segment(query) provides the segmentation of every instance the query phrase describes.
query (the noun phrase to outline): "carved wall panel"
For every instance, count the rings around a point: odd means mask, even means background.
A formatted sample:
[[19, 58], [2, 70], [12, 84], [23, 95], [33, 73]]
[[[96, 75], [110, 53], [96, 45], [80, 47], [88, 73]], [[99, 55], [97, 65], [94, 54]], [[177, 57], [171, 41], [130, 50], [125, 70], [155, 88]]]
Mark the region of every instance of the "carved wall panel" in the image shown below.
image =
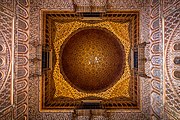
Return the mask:
[[[12, 63], [13, 57], [13, 53], [14, 35], [14, 21], [13, 6], [12, 7], [12, 9], [7, 9], [6, 6], [7, 5], [6, 2], [0, 2], [0, 119], [11, 119], [13, 114], [13, 66], [13, 61]], [[9, 1], [11, 4], [10, 5], [14, 5], [13, 4], [13, 1]]]
[[16, 95], [15, 102], [15, 111], [16, 113], [14, 117], [19, 120], [23, 120], [28, 119], [28, 113], [27, 115], [28, 109], [28, 87], [29, 63], [28, 61], [29, 57], [29, 40], [29, 17], [29, 0], [18, 0], [16, 3], [16, 12], [17, 16], [16, 23], [16, 34], [15, 39], [16, 37], [15, 46], [15, 87], [16, 92], [15, 90]]
[[152, 108], [151, 113], [151, 119], [162, 119], [163, 117], [163, 72], [162, 68], [163, 64], [163, 52], [162, 35], [161, 12], [161, 1], [157, 0], [151, 0], [151, 10], [150, 14], [151, 18], [150, 26], [151, 30], [150, 33], [150, 37], [151, 43], [150, 41], [151, 47], [151, 78], [152, 76], [151, 83], [152, 87], [151, 98], [151, 104]]
[[28, 60], [28, 31], [29, 27], [28, 23], [29, 17], [29, 1], [25, 0], [1, 0], [0, 3], [0, 56], [1, 54], [0, 61], [0, 95], [0, 119], [7, 119], [5, 120], [14, 119], [27, 119], [27, 106], [28, 90], [27, 92], [28, 84], [28, 71], [29, 67]]
[[13, 0], [1, 0], [0, 2], [1, 6], [2, 6], [6, 9], [12, 12], [14, 12], [15, 8], [15, 5], [14, 7], [15, 1]]
[[[179, 83], [180, 78], [177, 77], [180, 70], [180, 68], [179, 64], [176, 64], [174, 60], [175, 60], [175, 58], [179, 57], [180, 53], [178, 49], [178, 45], [180, 42], [180, 1], [176, 0], [174, 1], [164, 0], [164, 3], [162, 8], [164, 16], [164, 27], [163, 25], [164, 33], [164, 57], [165, 63], [164, 70], [165, 74], [164, 85], [165, 86], [164, 91], [164, 96], [165, 102], [164, 100], [165, 105], [164, 107], [165, 115], [165, 119], [180, 119], [180, 107], [179, 109], [180, 103], [180, 81]], [[176, 44], [177, 47], [175, 47]], [[177, 63], [179, 62], [177, 61], [176, 61]]]

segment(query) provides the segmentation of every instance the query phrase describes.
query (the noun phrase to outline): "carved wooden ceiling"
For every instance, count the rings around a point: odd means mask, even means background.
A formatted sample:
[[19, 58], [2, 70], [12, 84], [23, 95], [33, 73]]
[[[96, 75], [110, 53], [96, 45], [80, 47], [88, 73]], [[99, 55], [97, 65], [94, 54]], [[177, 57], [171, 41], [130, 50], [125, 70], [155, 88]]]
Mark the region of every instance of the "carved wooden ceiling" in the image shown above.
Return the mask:
[[135, 108], [139, 109], [140, 105], [139, 97], [139, 85], [137, 73], [137, 60], [133, 61], [134, 59], [138, 59], [136, 47], [138, 43], [138, 21], [139, 13], [136, 11], [123, 12], [103, 14], [99, 13], [85, 13], [81, 14], [52, 12], [44, 11], [43, 14], [43, 37], [43, 76], [41, 85], [42, 87], [42, 109], [52, 109], [71, 108], [75, 109], [82, 108], [89, 108], [85, 105], [86, 101], [90, 101], [91, 107], [98, 108], [109, 108], [113, 109], [120, 108]]

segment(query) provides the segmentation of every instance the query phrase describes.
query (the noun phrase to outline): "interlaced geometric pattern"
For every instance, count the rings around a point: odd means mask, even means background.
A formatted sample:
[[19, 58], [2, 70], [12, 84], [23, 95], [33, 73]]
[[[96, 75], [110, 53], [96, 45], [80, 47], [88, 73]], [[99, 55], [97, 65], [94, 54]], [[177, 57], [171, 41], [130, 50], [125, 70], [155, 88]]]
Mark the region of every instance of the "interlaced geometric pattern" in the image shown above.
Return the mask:
[[[136, 69], [134, 65], [135, 63], [132, 64], [131, 60], [132, 58], [131, 53], [134, 49], [138, 42], [138, 21], [139, 13], [135, 11], [131, 12], [126, 12], [109, 14], [101, 15], [93, 19], [86, 17], [83, 18], [87, 20], [82, 20], [82, 16], [74, 13], [53, 13], [44, 11], [43, 14], [43, 35], [44, 33], [43, 42], [43, 52], [42, 50], [43, 58], [42, 66], [43, 72], [43, 78], [41, 82], [41, 92], [42, 96], [41, 102], [42, 104], [41, 109], [56, 108], [81, 108], [84, 100], [96, 101], [100, 101], [100, 107], [107, 108], [140, 108], [139, 95], [139, 86], [138, 77], [136, 74]], [[89, 79], [86, 83], [94, 85], [93, 82], [95, 83], [94, 79], [101, 81], [106, 80], [110, 85], [100, 86], [100, 83], [96, 82], [96, 87], [94, 91], [87, 87], [82, 87], [85, 81], [83, 78]], [[87, 32], [89, 30], [89, 34], [91, 34], [95, 37], [89, 37], [81, 34], [82, 38], [87, 40], [83, 41], [79, 40], [78, 41], [71, 44], [69, 41], [75, 41], [77, 37], [73, 38], [74, 35], [80, 34], [80, 32], [85, 31]], [[75, 76], [80, 80], [79, 84], [73, 83], [74, 78]], [[99, 69], [105, 70], [106, 66], [110, 67], [104, 72], [100, 72]], [[96, 43], [98, 43], [100, 47], [96, 47], [92, 46]], [[97, 30], [102, 35], [98, 37]], [[85, 69], [84, 75], [83, 73], [80, 69]], [[118, 56], [122, 58], [122, 63], [119, 62], [120, 58]], [[71, 62], [71, 58], [75, 60], [74, 62]], [[92, 39], [99, 38], [99, 41]], [[69, 44], [71, 47], [66, 50]], [[109, 62], [105, 62], [104, 60], [110, 60]], [[92, 67], [87, 67], [89, 63]], [[68, 65], [75, 66], [73, 67], [68, 67]], [[104, 51], [111, 51], [113, 52], [102, 52]], [[108, 59], [99, 59], [104, 57]], [[106, 77], [105, 73], [110, 75]], [[67, 53], [72, 50], [71, 54]], [[118, 71], [111, 72], [116, 69]], [[85, 73], [89, 71], [89, 77], [87, 73]], [[100, 74], [104, 75], [104, 79]], [[98, 67], [99, 63], [101, 68]], [[70, 74], [67, 73], [71, 70]], [[86, 51], [88, 49], [90, 53]], [[95, 63], [97, 67], [94, 67]], [[85, 68], [81, 67], [85, 65]], [[91, 72], [95, 70], [95, 73]], [[80, 71], [78, 74], [76, 71]], [[101, 51], [98, 52], [99, 48]], [[85, 47], [83, 50], [83, 46]], [[80, 56], [84, 55], [84, 57]], [[78, 59], [76, 63], [76, 59]], [[112, 62], [114, 59], [114, 63]], [[73, 77], [70, 75], [74, 75]], [[80, 46], [79, 48], [78, 43]], [[109, 70], [110, 72], [106, 71]], [[112, 75], [110, 74], [115, 73]]]

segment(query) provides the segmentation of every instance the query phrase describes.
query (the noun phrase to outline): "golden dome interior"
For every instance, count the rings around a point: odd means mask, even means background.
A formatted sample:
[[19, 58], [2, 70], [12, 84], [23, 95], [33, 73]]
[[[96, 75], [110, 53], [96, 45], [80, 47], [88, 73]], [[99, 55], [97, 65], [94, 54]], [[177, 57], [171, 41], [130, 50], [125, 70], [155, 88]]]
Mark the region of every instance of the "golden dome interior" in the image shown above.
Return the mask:
[[84, 29], [77, 32], [69, 38], [66, 41], [62, 46], [61, 49], [60, 60], [61, 58], [60, 66], [62, 67], [61, 72], [66, 80], [75, 88], [81, 91], [90, 92], [97, 92], [105, 90], [114, 84], [123, 73], [125, 64], [125, 55], [123, 46], [112, 33], [107, 32], [107, 30], [98, 29], [94, 28], [90, 28], [88, 29]]

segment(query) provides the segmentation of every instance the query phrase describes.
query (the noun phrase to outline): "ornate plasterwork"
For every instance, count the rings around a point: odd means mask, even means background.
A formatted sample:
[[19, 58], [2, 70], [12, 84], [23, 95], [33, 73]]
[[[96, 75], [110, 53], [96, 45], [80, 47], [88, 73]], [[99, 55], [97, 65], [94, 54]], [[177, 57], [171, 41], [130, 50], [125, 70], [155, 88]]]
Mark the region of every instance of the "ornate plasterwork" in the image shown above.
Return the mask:
[[179, 84], [178, 80], [173, 77], [173, 71], [174, 69], [179, 70], [179, 66], [174, 64], [174, 58], [178, 55], [178, 51], [174, 51], [173, 48], [173, 44], [177, 42], [179, 38], [179, 28], [178, 30], [179, 22], [179, 1], [176, 0], [172, 2], [173, 1], [165, 0], [160, 1], [151, 1], [151, 39], [152, 49], [151, 53], [152, 57], [151, 63], [152, 61], [152, 98], [152, 119], [178, 119], [179, 113], [178, 111], [179, 107], [177, 107], [179, 102], [178, 88]]
[[[140, 105], [139, 100], [139, 77], [135, 74], [134, 63], [130, 62], [133, 56], [130, 57], [130, 47], [133, 51], [135, 48], [131, 46], [137, 46], [138, 42], [138, 21], [139, 15], [137, 11], [131, 12], [113, 13], [114, 17], [109, 17], [113, 14], [108, 14], [102, 17], [101, 21], [93, 20], [82, 20], [80, 16], [79, 17], [72, 13], [65, 13], [54, 11], [43, 11], [43, 15], [44, 21], [42, 32], [44, 37], [42, 38], [43, 44], [43, 60], [44, 58], [43, 67], [43, 77], [40, 83], [41, 88], [42, 88], [40, 93], [42, 98], [40, 101], [40, 106], [42, 110], [47, 110], [51, 108], [51, 110], [59, 108], [60, 111], [63, 108], [76, 108], [81, 106], [81, 99], [87, 99], [92, 97], [96, 97], [96, 99], [102, 100], [102, 106], [109, 108], [135, 108], [139, 109]], [[97, 93], [88, 93], [74, 89], [71, 85], [67, 83], [63, 76], [60, 72], [59, 59], [60, 49], [63, 44], [68, 37], [77, 30], [82, 28], [88, 29], [86, 28], [91, 28], [106, 29], [106, 31], [111, 31], [110, 33], [116, 36], [119, 42], [124, 46], [125, 52], [125, 69], [124, 73], [118, 82], [113, 86], [105, 91]], [[56, 57], [56, 61], [50, 57], [46, 57], [45, 53], [50, 54], [46, 56], [52, 56]], [[54, 61], [49, 63], [49, 65], [45, 65], [49, 61]], [[53, 28], [56, 26], [56, 29]]]
[[[138, 113], [126, 112], [119, 111], [119, 112], [109, 114], [109, 119], [150, 119], [150, 113], [151, 115], [151, 119], [162, 119], [162, 90], [162, 84], [161, 73], [160, 69], [162, 69], [162, 52], [161, 30], [162, 26], [161, 25], [160, 14], [163, 10], [163, 13], [165, 17], [165, 21], [168, 25], [164, 32], [166, 38], [165, 47], [167, 53], [165, 57], [167, 70], [165, 70], [166, 75], [165, 77], [166, 79], [164, 83], [165, 87], [164, 93], [165, 107], [165, 115], [167, 115], [166, 119], [178, 119], [172, 115], [178, 116], [177, 108], [178, 104], [173, 104], [178, 101], [177, 96], [178, 90], [177, 86], [173, 86], [178, 82], [177, 78], [174, 78], [171, 68], [179, 70], [179, 67], [173, 63], [173, 61], [168, 59], [179, 55], [177, 51], [172, 50], [174, 43], [179, 41], [176, 36], [177, 36], [177, 31], [180, 31], [175, 26], [178, 24], [173, 21], [173, 19], [177, 19], [177, 15], [173, 15], [179, 7], [179, 0], [161, 0], [163, 1], [153, 0], [128, 0], [124, 1], [116, 0], [108, 0], [107, 11], [118, 10], [125, 10], [129, 9], [133, 10], [135, 9], [140, 11], [140, 42], [151, 42], [150, 46], [147, 46], [146, 51], [146, 57], [150, 60], [146, 64], [146, 71], [148, 75], [151, 75], [152, 79], [147, 79], [141, 78], [142, 92], [142, 111]], [[43, 9], [50, 9], [74, 11], [72, 0], [61, 1], [59, 0], [19, 0], [17, 1], [9, 0], [0, 1], [1, 17], [9, 16], [1, 26], [10, 27], [4, 23], [9, 21], [13, 22], [8, 18], [20, 18], [19, 24], [17, 21], [15, 26], [21, 25], [20, 29], [14, 33], [19, 35], [15, 37], [16, 49], [16, 63], [18, 64], [15, 68], [18, 68], [19, 65], [21, 70], [14, 72], [23, 77], [18, 78], [14, 81], [17, 82], [17, 87], [14, 89], [18, 91], [14, 93], [14, 98], [16, 105], [14, 109], [14, 115], [12, 111], [13, 109], [12, 107], [8, 107], [9, 103], [6, 104], [3, 110], [0, 114], [1, 115], [0, 119], [5, 120], [12, 119], [13, 116], [18, 119], [26, 119], [28, 115], [27, 114], [27, 106], [28, 104], [29, 118], [35, 120], [41, 119], [45, 120], [56, 119], [72, 119], [72, 113], [40, 113], [39, 110], [38, 94], [39, 88], [40, 70], [41, 49], [40, 32], [40, 11]], [[6, 58], [2, 57], [10, 54], [1, 53], [1, 57], [3, 62], [0, 66], [4, 70], [1, 71], [3, 82], [6, 75], [2, 72], [5, 72], [4, 67], [9, 65], [5, 64]], [[30, 13], [30, 22], [31, 26], [30, 31], [30, 39], [28, 40], [28, 31], [29, 27], [27, 27], [29, 18], [29, 3], [31, 4]], [[27, 41], [30, 41], [29, 49], [30, 51], [30, 64], [28, 64], [28, 54], [27, 49], [28, 43]], [[3, 95], [8, 92], [7, 97], [9, 94], [9, 89], [10, 91], [9, 84], [4, 91], [3, 89]], [[28, 80], [27, 75], [28, 66], [30, 66], [30, 71], [31, 73]], [[27, 99], [27, 89], [29, 86], [29, 93]], [[4, 102], [9, 102], [9, 99], [7, 100], [2, 99]], [[18, 50], [18, 43], [23, 44], [19, 46], [19, 53]], [[3, 51], [6, 46], [8, 45], [3, 45]], [[12, 16], [15, 14], [20, 14], [17, 16]], [[152, 107], [152, 113], [149, 112]], [[6, 53], [10, 50], [6, 49]], [[19, 94], [18, 98], [15, 94]], [[21, 24], [23, 20], [25, 23]], [[83, 118], [90, 118], [86, 116]], [[170, 20], [173, 22], [168, 23]], [[3, 27], [1, 30], [5, 30]], [[10, 34], [10, 32], [4, 34]], [[2, 41], [0, 44], [4, 44]], [[5, 39], [0, 39], [3, 41]], [[161, 1], [162, 3], [160, 6]], [[24, 24], [24, 31], [23, 29]], [[84, 117], [82, 116], [80, 118]]]
[[[0, 26], [0, 46], [4, 49], [0, 50], [1, 60], [2, 58], [2, 63], [0, 66], [0, 72], [4, 75], [3, 76], [0, 83], [0, 119], [3, 120], [18, 119], [16, 120], [23, 119], [27, 119], [27, 111], [28, 113], [27, 107], [28, 103], [27, 102], [28, 94], [27, 90], [28, 82], [28, 66], [29, 68], [28, 59], [28, 38], [29, 22], [28, 24], [29, 18], [29, 5], [28, 0], [19, 0], [17, 1], [13, 0], [10, 0], [6, 1], [0, 1], [0, 21], [1, 19]], [[1, 72], [2, 69], [3, 72]]]
[[150, 13], [151, 19], [150, 25], [151, 31], [150, 31], [151, 49], [151, 77], [152, 75], [151, 82], [152, 86], [151, 99], [151, 107], [152, 105], [151, 113], [151, 118], [154, 119], [159, 119], [162, 117], [163, 105], [162, 98], [163, 100], [162, 90], [163, 92], [163, 87], [162, 80], [163, 82], [162, 75], [162, 61], [163, 55], [161, 51], [162, 51], [162, 43], [161, 26], [161, 21], [159, 17], [160, 17], [160, 2], [158, 1], [151, 1], [151, 9]]
[[[130, 42], [128, 29], [129, 25], [129, 23], [118, 23], [112, 22], [106, 21], [108, 22], [103, 22], [92, 24], [81, 22], [74, 21], [76, 22], [64, 23], [55, 23], [56, 25], [57, 30], [56, 32], [56, 36], [54, 40], [54, 46], [56, 57], [57, 62], [56, 60], [55, 68], [53, 74], [53, 76], [55, 84], [56, 91], [54, 96], [56, 97], [60, 96], [69, 97], [75, 99], [77, 99], [90, 96], [94, 96], [102, 98], [107, 99], [118, 97], [129, 97], [129, 88], [130, 74], [130, 70], [129, 66], [128, 59], [130, 52]], [[119, 39], [123, 45], [125, 49], [126, 59], [126, 63], [124, 73], [120, 79], [113, 87], [109, 89], [104, 92], [96, 93], [91, 93], [80, 92], [69, 85], [65, 80], [60, 72], [59, 59], [60, 61], [59, 57], [60, 49], [63, 43], [70, 34], [80, 28], [84, 28], [86, 27], [96, 27], [105, 28], [114, 33]]]
[[[180, 113], [179, 108], [180, 104], [180, 83], [179, 81], [180, 79], [174, 76], [174, 71], [180, 71], [180, 67], [179, 65], [174, 63], [174, 61], [175, 57], [179, 57], [179, 52], [178, 50], [174, 50], [174, 47], [175, 43], [180, 43], [179, 41], [180, 37], [180, 21], [179, 23], [180, 15], [180, 8], [179, 10], [180, 1], [174, 1], [174, 2], [170, 4], [169, 2], [168, 6], [170, 7], [164, 6], [163, 7], [164, 13], [163, 11], [164, 17], [164, 27], [163, 25], [164, 33], [164, 59], [165, 63], [164, 70], [165, 75], [164, 80], [164, 98], [165, 96], [164, 105], [164, 111], [165, 111], [164, 115], [166, 116], [165, 119], [174, 119], [172, 120], [180, 119]], [[168, 3], [168, 1], [165, 1], [165, 3]]]
[[[30, 13], [30, 43], [32, 43], [30, 46], [31, 50], [30, 55], [31, 58], [34, 58], [36, 55], [40, 60], [41, 58], [41, 43], [40, 39], [42, 35], [40, 32], [42, 28], [40, 22], [41, 24], [42, 19], [40, 18], [41, 14], [40, 15], [42, 9], [51, 10], [67, 10], [72, 12], [73, 10], [73, 6], [68, 7], [69, 1], [67, 1], [64, 5], [64, 1], [57, 1], [57, 0], [54, 2], [49, 0], [49, 1], [38, 0], [38, 1], [33, 0], [29, 2], [31, 3]], [[41, 70], [41, 66], [39, 62], [37, 60], [37, 63], [30, 64], [33, 77], [29, 80], [29, 116], [30, 119], [41, 119], [46, 120], [55, 119], [59, 120], [66, 119], [72, 119], [72, 113], [55, 113], [43, 112], [39, 112], [39, 101], [38, 99], [40, 98], [39, 93], [39, 82], [41, 78], [37, 75], [41, 73], [37, 71]], [[140, 12], [140, 19], [139, 17], [140, 23], [140, 42], [148, 41], [149, 43], [149, 32], [150, 12], [149, 10], [150, 6], [149, 2], [143, 1], [130, 0], [126, 1], [120, 1], [112, 2], [115, 0], [109, 1], [111, 5], [108, 10], [139, 10]], [[141, 112], [129, 112], [128, 110], [115, 112], [113, 113], [109, 112], [109, 119], [119, 119], [123, 120], [128, 119], [140, 119], [138, 120], [150, 119], [150, 108], [151, 110], [150, 99], [151, 87], [149, 79], [140, 78], [142, 82], [138, 84], [142, 85], [141, 89], [142, 93], [141, 94], [142, 108]], [[146, 68], [148, 68], [146, 71], [149, 76], [150, 74], [150, 64], [149, 60], [146, 64]], [[146, 49], [146, 54], [147, 58], [151, 58], [149, 56], [150, 48], [148, 45]], [[90, 117], [86, 116], [84, 117], [88, 118]]]
[[[12, 57], [12, 52], [13, 34], [13, 16], [10, 15], [12, 14], [8, 14], [6, 13], [2, 10], [1, 12], [0, 10], [0, 22], [1, 20], [0, 27], [0, 44], [1, 48], [0, 53], [2, 63], [0, 67], [1, 76], [0, 77], [0, 113], [6, 111], [7, 109], [12, 112], [11, 110], [12, 100], [13, 93], [11, 92], [12, 88], [12, 62], [11, 62], [13, 55]], [[1, 9], [5, 9], [6, 8], [3, 8], [0, 6]], [[12, 12], [10, 11], [9, 11], [10, 13]]]

